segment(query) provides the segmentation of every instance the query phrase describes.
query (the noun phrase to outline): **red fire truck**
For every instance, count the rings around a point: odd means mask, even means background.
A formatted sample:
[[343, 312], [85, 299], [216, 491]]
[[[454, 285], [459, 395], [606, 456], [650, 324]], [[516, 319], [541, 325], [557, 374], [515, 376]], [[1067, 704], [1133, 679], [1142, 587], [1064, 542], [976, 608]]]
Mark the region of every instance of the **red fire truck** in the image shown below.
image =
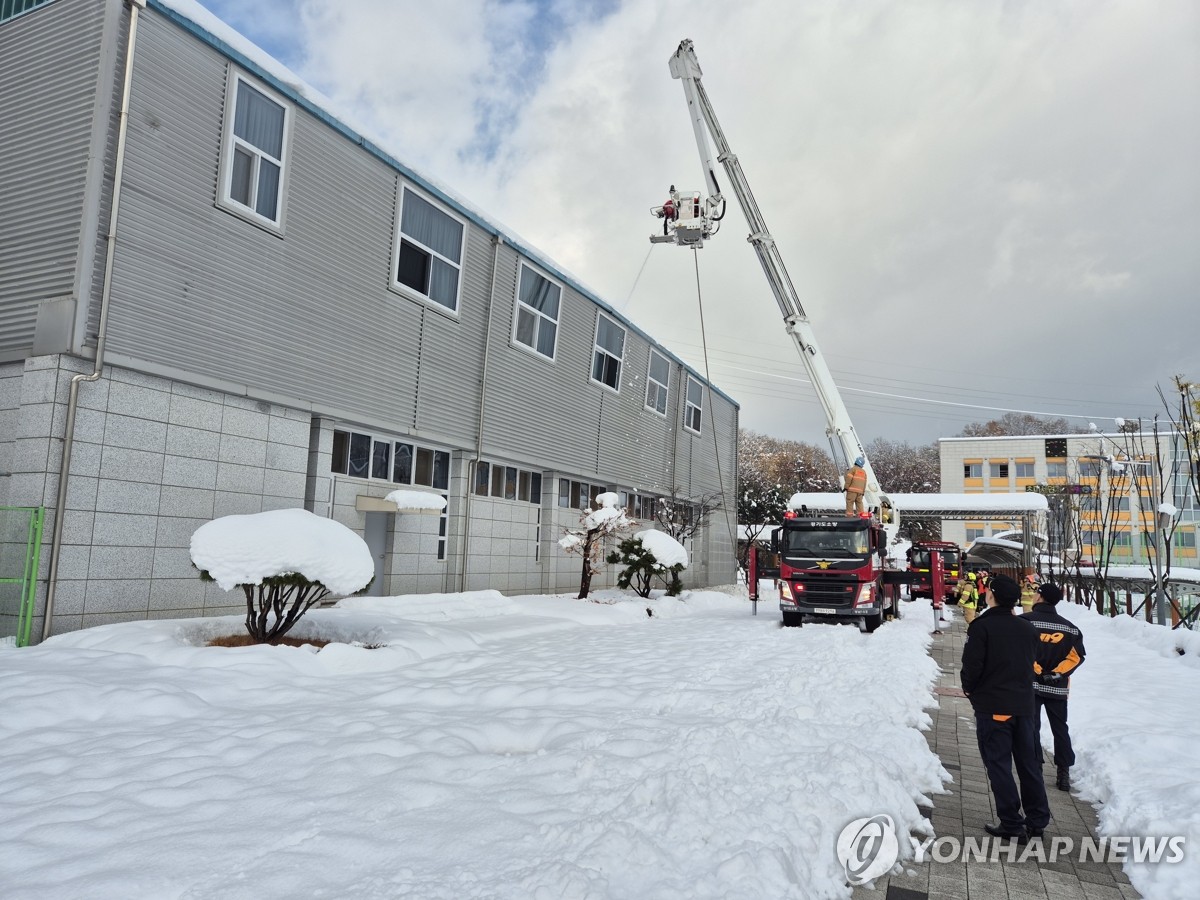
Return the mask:
[[958, 545], [952, 542], [920, 540], [913, 542], [907, 554], [909, 571], [915, 577], [910, 585], [910, 596], [914, 598], [933, 598], [931, 562], [932, 554], [940, 554], [943, 564], [944, 595], [948, 598], [952, 596], [960, 579], [962, 551]]

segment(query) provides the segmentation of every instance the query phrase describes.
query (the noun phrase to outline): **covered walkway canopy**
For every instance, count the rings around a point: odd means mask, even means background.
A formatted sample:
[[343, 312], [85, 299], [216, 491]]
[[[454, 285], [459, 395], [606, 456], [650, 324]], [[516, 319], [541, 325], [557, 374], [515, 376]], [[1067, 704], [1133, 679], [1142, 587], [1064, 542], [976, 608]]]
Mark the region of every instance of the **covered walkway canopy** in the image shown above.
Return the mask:
[[[974, 520], [1016, 518], [1048, 511], [1048, 500], [1043, 494], [1032, 492], [986, 494], [910, 493], [889, 493], [885, 495], [902, 520], [913, 519]], [[789, 500], [787, 508], [798, 511], [803, 507], [816, 511], [845, 510], [845, 497], [844, 493], [796, 493]]]

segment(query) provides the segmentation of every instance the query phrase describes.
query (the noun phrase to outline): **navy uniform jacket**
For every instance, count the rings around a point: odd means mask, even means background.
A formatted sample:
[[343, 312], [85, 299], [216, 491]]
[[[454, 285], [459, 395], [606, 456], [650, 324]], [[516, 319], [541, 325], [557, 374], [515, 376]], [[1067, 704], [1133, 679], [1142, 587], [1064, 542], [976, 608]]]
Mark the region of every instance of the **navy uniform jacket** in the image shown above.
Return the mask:
[[1081, 631], [1077, 626], [1057, 613], [1054, 604], [1037, 603], [1025, 617], [1038, 632], [1039, 639], [1034, 666], [1036, 677], [1034, 686], [1036, 693], [1045, 699], [1068, 699], [1069, 675], [1082, 664], [1085, 654]]
[[977, 714], [1033, 716], [1035, 712], [1034, 691], [1034, 664], [1039, 634], [1025, 617], [1013, 615], [1009, 609], [998, 607], [985, 610], [969, 626], [962, 656], [961, 683]]

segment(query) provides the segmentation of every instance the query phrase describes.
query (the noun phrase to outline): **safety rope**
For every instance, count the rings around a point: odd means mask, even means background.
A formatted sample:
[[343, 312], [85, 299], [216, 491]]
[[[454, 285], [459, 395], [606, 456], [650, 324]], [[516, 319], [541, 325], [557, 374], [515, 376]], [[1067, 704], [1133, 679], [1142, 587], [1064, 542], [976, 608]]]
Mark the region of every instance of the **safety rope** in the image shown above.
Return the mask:
[[647, 253], [637, 273], [621, 309], [622, 313], [627, 313], [633, 294], [640, 279], [655, 245], [651, 244], [648, 248]]
[[[695, 273], [705, 375], [705, 386], [712, 425], [711, 429], [713, 437], [714, 453], [719, 484], [724, 492], [724, 483], [721, 464], [721, 456], [717, 440], [715, 416], [712, 412], [714, 408], [712, 398], [711, 378], [709, 370], [709, 364], [699, 268], [697, 251], [693, 248], [693, 254]], [[730, 522], [729, 505], [727, 501], [725, 518], [735, 559], [737, 555], [737, 538], [735, 524]], [[736, 520], [737, 499], [735, 490], [732, 509]]]

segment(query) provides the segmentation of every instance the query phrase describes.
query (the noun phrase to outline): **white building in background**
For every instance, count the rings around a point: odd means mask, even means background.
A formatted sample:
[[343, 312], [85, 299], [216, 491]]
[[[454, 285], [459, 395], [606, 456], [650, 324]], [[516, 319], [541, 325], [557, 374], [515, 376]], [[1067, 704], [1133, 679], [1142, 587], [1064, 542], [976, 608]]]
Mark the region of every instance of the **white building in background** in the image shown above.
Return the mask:
[[[1135, 433], [941, 438], [939, 444], [943, 493], [1013, 493], [1035, 490], [1046, 494], [1052, 507], [1044, 529], [1052, 552], [1072, 551], [1096, 562], [1109, 546], [1113, 563], [1147, 562], [1154, 543], [1155, 511], [1165, 502], [1178, 510], [1179, 520], [1171, 537], [1170, 558], [1174, 566], [1196, 567], [1200, 523], [1185, 445], [1178, 433]], [[1021, 523], [1007, 519], [943, 522], [943, 538], [968, 546], [980, 537], [990, 537], [1019, 528]], [[1113, 471], [1108, 460], [1128, 460]], [[1160, 485], [1158, 472], [1165, 473]]]

